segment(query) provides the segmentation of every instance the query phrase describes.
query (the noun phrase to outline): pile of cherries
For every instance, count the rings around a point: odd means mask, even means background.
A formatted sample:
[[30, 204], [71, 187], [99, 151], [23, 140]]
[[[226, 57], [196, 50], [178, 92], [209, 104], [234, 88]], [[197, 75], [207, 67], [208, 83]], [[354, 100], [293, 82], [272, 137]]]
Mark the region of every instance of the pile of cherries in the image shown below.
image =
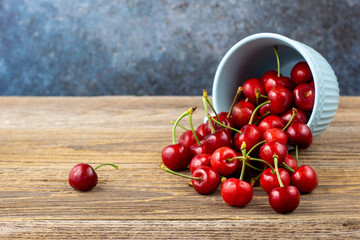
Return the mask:
[[[232, 206], [244, 207], [253, 199], [253, 185], [260, 182], [261, 187], [267, 192], [270, 206], [279, 213], [291, 212], [297, 208], [300, 202], [300, 193], [310, 193], [318, 186], [318, 178], [316, 172], [309, 166], [305, 165], [299, 166], [298, 149], [307, 149], [311, 144], [313, 139], [312, 132], [306, 124], [313, 108], [315, 92], [312, 75], [309, 67], [306, 62], [298, 62], [291, 71], [291, 78], [280, 75], [280, 64], [276, 45], [274, 49], [278, 65], [278, 71], [269, 70], [260, 79], [254, 78], [249, 79], [239, 87], [229, 112], [216, 113], [204, 89], [202, 97], [204, 108], [208, 121], [198, 126], [195, 131], [192, 121], [192, 115], [197, 107], [192, 107], [186, 111], [174, 122], [172, 136], [173, 144], [165, 147], [162, 152], [162, 158], [161, 169], [170, 173], [191, 179], [190, 185], [200, 194], [209, 194], [215, 191], [222, 182], [221, 195], [226, 203]], [[178, 123], [187, 115], [191, 126], [189, 130]], [[177, 126], [186, 129], [177, 143], [175, 136]], [[191, 176], [189, 176], [175, 171], [187, 169], [189, 165]], [[295, 158], [288, 154], [288, 146], [295, 148]], [[214, 116], [209, 115], [208, 106], [213, 110]]]

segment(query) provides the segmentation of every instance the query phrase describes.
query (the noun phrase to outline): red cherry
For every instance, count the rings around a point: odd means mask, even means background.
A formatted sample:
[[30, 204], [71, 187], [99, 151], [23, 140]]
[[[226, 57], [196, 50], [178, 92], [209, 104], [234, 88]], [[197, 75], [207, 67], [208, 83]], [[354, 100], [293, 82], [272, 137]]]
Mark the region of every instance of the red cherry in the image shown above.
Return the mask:
[[[290, 155], [288, 154], [286, 158], [284, 159], [283, 163], [284, 163], [295, 171], [298, 169], [298, 165], [295, 158], [294, 158]], [[294, 173], [291, 171], [287, 170], [290, 175], [291, 175]]]
[[233, 173], [235, 172], [238, 167], [238, 159], [235, 159], [229, 162], [227, 159], [231, 159], [235, 157], [237, 157], [237, 155], [235, 151], [228, 147], [222, 147], [218, 149], [211, 155], [211, 167], [221, 175], [224, 176], [228, 176]]
[[[219, 122], [225, 125], [230, 127], [234, 127], [233, 117], [228, 118], [227, 115], [229, 113], [225, 112], [222, 112], [218, 114], [218, 116], [220, 121]], [[224, 129], [230, 132], [231, 134], [232, 130], [223, 127], [219, 125], [214, 122], [212, 122], [212, 124], [214, 128], [215, 131], [220, 129]], [[210, 125], [208, 121], [206, 121], [205, 128], [206, 133], [211, 133], [211, 130]], [[216, 117], [212, 117], [212, 118], [217, 120]]]
[[198, 168], [202, 166], [211, 166], [210, 162], [211, 156], [211, 154], [200, 154], [193, 157], [190, 163], [190, 172], [192, 173]]
[[[180, 144], [185, 145], [189, 147], [197, 143], [194, 136], [192, 130], [187, 130], [180, 136], [179, 141]], [[204, 138], [201, 135], [196, 132], [195, 132], [199, 140], [201, 140]]]
[[191, 155], [192, 157], [193, 155], [193, 157], [201, 154], [205, 154], [209, 153], [209, 152], [206, 147], [206, 144], [201, 144], [200, 146], [196, 143], [190, 147]]
[[286, 126], [285, 125], [280, 117], [273, 115], [271, 115], [266, 117], [259, 123], [258, 128], [263, 134], [267, 129], [276, 128], [282, 129]]
[[[293, 120], [292, 119], [292, 123], [302, 123], [306, 124], [308, 120], [308, 119], [305, 112], [304, 112], [300, 109], [296, 109], [297, 111]], [[289, 122], [291, 118], [293, 113], [292, 109], [290, 109], [284, 113], [281, 117], [282, 120], [285, 125]]]
[[264, 86], [267, 79], [274, 77], [277, 77], [278, 76], [278, 72], [274, 70], [270, 70], [266, 72], [265, 72], [262, 76], [260, 80], [261, 84]]
[[309, 84], [303, 83], [305, 84], [301, 84], [296, 87], [293, 92], [293, 98], [296, 105], [297, 106], [301, 109], [308, 112], [311, 112], [313, 108], [314, 104], [315, 95], [315, 91], [313, 87]]
[[232, 113], [235, 125], [239, 127], [240, 128], [247, 124], [248, 123], [255, 108], [255, 106], [249, 102], [243, 101], [239, 101], [234, 107]]
[[314, 81], [311, 81], [309, 84], [315, 89]]
[[259, 109], [259, 115], [262, 116], [263, 116], [269, 112], [271, 113], [270, 105], [269, 103], [267, 104], [262, 105]]
[[215, 133], [207, 135], [201, 142], [201, 143], [205, 145], [206, 151], [206, 153], [212, 154], [215, 150], [221, 147], [230, 147], [232, 143], [232, 140], [230, 135], [228, 131], [224, 129], [219, 129], [221, 130], [217, 130]]
[[186, 146], [181, 144], [174, 144], [168, 146], [163, 149], [162, 154], [162, 160], [166, 167], [167, 167], [172, 170], [181, 170], [186, 168], [189, 164], [191, 160], [192, 155], [189, 147]]
[[270, 107], [271, 111], [277, 114], [281, 114], [288, 110], [292, 103], [292, 96], [291, 92], [287, 89], [283, 87], [279, 86], [276, 87], [269, 91], [268, 96], [269, 101], [270, 99]]
[[317, 187], [318, 183], [318, 177], [315, 171], [311, 167], [306, 165], [302, 165], [292, 174], [291, 179], [292, 185], [293, 185], [302, 193], [309, 193], [311, 192]]
[[271, 190], [268, 197], [270, 206], [277, 212], [280, 213], [285, 213], [293, 211], [297, 208], [300, 202], [300, 194], [297, 188], [293, 186], [289, 185], [291, 186], [287, 186], [275, 188]]
[[263, 134], [263, 139], [267, 141], [268, 142], [277, 142], [282, 144], [285, 145], [287, 144], [287, 136], [285, 132], [278, 128], [273, 128], [271, 129], [267, 129]]
[[251, 185], [247, 182], [234, 178], [230, 178], [223, 183], [221, 189], [221, 195], [224, 200], [228, 205], [232, 206], [243, 207], [245, 206], [252, 200], [253, 196], [253, 189]]
[[294, 89], [295, 85], [291, 79], [287, 77], [279, 77], [275, 76], [277, 77], [268, 78], [265, 83], [264, 86], [266, 92], [269, 93], [269, 91], [278, 86], [282, 86], [282, 87], [286, 88], [291, 91]]
[[312, 133], [310, 129], [306, 124], [300, 123], [292, 123], [285, 131], [286, 134], [288, 138], [288, 144], [295, 147], [297, 144], [299, 149], [304, 149], [308, 148], [311, 144], [313, 139], [313, 137]]
[[263, 144], [260, 149], [260, 158], [265, 161], [269, 163], [270, 165], [274, 167], [274, 161], [273, 156], [276, 154], [278, 157], [278, 162], [279, 164], [284, 161], [288, 153], [287, 147], [284, 145], [280, 143], [276, 142], [270, 142]]
[[255, 145], [262, 140], [262, 134], [256, 125], [250, 124], [246, 124], [248, 125], [243, 126], [240, 131], [242, 132], [241, 134], [237, 133], [236, 133], [234, 137], [234, 141], [235, 145], [238, 150], [241, 150], [241, 146], [244, 141], [245, 141], [246, 145], [246, 151], [248, 151]]
[[[259, 79], [255, 78], [251, 78], [244, 82], [243, 86], [243, 93], [244, 95], [252, 104], [257, 105], [256, 95], [255, 93], [257, 88], [260, 94], [265, 95], [266, 95], [265, 89], [264, 88]], [[257, 103], [261, 103], [264, 99], [265, 98], [259, 98]]]
[[305, 62], [300, 62], [296, 64], [291, 71], [291, 78], [296, 85], [298, 85], [302, 83], [306, 83], [311, 81], [313, 77], [310, 69], [307, 63]]
[[[268, 193], [274, 188], [280, 187], [279, 181], [278, 180], [277, 175], [275, 171], [273, 172], [271, 168], [267, 168], [261, 173], [260, 180], [260, 184], [263, 189]], [[284, 169], [282, 168], [278, 168], [280, 177], [282, 182], [284, 186], [286, 186], [290, 185], [291, 181], [289, 173]]]
[[201, 178], [201, 180], [192, 179], [192, 183], [195, 190], [197, 192], [200, 194], [209, 194], [215, 191], [218, 187], [220, 183], [220, 177], [218, 173], [213, 169], [210, 167], [206, 166], [202, 166], [198, 168], [192, 173], [192, 177]]
[[205, 136], [209, 134], [210, 132], [211, 134], [211, 131], [207, 132], [206, 130], [206, 126], [203, 122], [203, 124], [201, 124], [197, 127], [196, 132], [196, 133], [200, 135], [202, 139], [206, 137]]

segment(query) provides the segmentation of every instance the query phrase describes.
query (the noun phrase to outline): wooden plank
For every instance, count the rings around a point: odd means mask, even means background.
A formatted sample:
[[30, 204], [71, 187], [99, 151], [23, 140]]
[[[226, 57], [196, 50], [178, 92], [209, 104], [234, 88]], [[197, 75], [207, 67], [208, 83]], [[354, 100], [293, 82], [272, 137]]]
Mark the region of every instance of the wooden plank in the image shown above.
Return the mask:
[[[339, 109], [334, 121], [326, 132], [317, 138], [309, 149], [300, 153], [301, 162], [312, 166], [319, 174], [319, 186], [314, 193], [301, 196], [300, 206], [294, 213], [283, 215], [275, 213], [267, 203], [267, 194], [258, 187], [255, 188], [253, 201], [244, 208], [229, 207], [222, 200], [219, 190], [208, 196], [199, 195], [186, 185], [186, 180], [162, 172], [158, 167], [162, 148], [171, 143], [171, 121], [192, 105], [200, 106], [193, 118], [197, 125], [202, 121], [204, 114], [200, 97], [130, 97], [119, 97], [66, 98], [58, 97], [0, 97], [0, 179], [2, 183], [0, 190], [0, 238], [49, 239], [78, 238], [155, 238], [234, 238], [250, 236], [255, 239], [281, 237], [280, 233], [288, 233], [282, 238], [333, 238], [338, 235], [347, 238], [359, 238], [360, 218], [360, 114], [358, 97], [342, 97]], [[72, 190], [67, 182], [68, 173], [73, 166], [81, 161], [95, 165], [104, 162], [113, 162], [119, 164], [119, 171], [107, 166], [98, 170], [99, 185], [90, 192], [83, 193]]]

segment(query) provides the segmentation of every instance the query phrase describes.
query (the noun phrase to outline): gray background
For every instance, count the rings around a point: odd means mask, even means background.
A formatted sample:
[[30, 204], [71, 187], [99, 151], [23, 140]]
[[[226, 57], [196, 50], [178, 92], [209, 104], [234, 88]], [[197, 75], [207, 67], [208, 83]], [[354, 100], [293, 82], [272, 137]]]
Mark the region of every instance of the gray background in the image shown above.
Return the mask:
[[360, 46], [360, 0], [273, 1], [265, 0], [195, 1], [145, 0], [141, 1], [99, 0], [78, 1], [62, 0], [0, 0], [0, 95], [122, 95], [126, 94], [145, 95], [200, 95], [204, 87], [211, 93], [212, 82], [216, 68], [222, 57], [232, 45], [248, 35], [260, 32], [276, 32], [300, 41], [318, 50], [332, 65], [338, 77], [342, 95], [360, 95], [360, 76], [359, 72]]

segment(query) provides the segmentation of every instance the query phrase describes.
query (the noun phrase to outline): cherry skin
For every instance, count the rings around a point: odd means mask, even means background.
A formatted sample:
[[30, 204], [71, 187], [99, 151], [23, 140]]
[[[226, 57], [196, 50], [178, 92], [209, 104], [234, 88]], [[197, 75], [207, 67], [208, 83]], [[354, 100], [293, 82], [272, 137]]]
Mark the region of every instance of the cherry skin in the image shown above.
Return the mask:
[[292, 123], [285, 131], [286, 134], [288, 138], [288, 144], [295, 147], [297, 144], [299, 149], [304, 149], [308, 148], [311, 144], [313, 140], [313, 136], [311, 131], [309, 127], [305, 124], [301, 123]]
[[[230, 127], [234, 127], [234, 122], [232, 117], [229, 118], [227, 117], [228, 113], [226, 112], [220, 112], [218, 115], [220, 121], [219, 122], [225, 125]], [[212, 122], [212, 124], [214, 128], [215, 131], [220, 129], [224, 129], [230, 132], [231, 134], [232, 130], [223, 127], [219, 125], [214, 122]], [[210, 135], [211, 131], [210, 125], [208, 121], [206, 121], [205, 128], [205, 132]], [[217, 120], [216, 117], [212, 117], [212, 118]]]
[[221, 195], [223, 199], [227, 204], [231, 206], [242, 207], [246, 206], [252, 199], [253, 197], [253, 189], [251, 185], [247, 182], [234, 178], [229, 178], [229, 179], [225, 181], [222, 185], [221, 190]]
[[231, 159], [237, 156], [236, 152], [232, 149], [228, 147], [222, 147], [214, 151], [214, 152], [211, 156], [211, 167], [222, 176], [228, 176], [236, 171], [238, 167], [238, 159], [235, 159], [229, 162], [228, 159]]
[[232, 141], [231, 136], [228, 131], [222, 128], [216, 131], [212, 134], [207, 135], [201, 142], [201, 143], [205, 145], [206, 151], [206, 153], [212, 154], [215, 150], [221, 147], [229, 147], [232, 145]]
[[268, 94], [268, 98], [270, 101], [270, 107], [271, 111], [277, 114], [281, 114], [288, 110], [292, 103], [292, 93], [287, 89], [281, 86], [277, 86], [269, 91]]
[[[255, 105], [257, 104], [256, 95], [255, 93], [256, 89], [258, 90], [260, 94], [265, 95], [266, 95], [265, 89], [264, 88], [260, 80], [256, 78], [251, 78], [244, 82], [243, 86], [243, 93], [246, 99], [247, 97], [249, 101], [250, 102]], [[265, 99], [259, 97], [258, 102], [259, 103], [260, 103]]]
[[196, 132], [198, 134], [203, 138], [201, 139], [205, 138], [206, 134], [207, 135], [212, 131], [207, 132], [206, 130], [206, 126], [203, 122], [203, 124], [201, 124], [197, 127]]
[[271, 190], [268, 196], [270, 206], [277, 212], [280, 213], [285, 213], [294, 211], [298, 206], [300, 202], [300, 194], [298, 190], [295, 186], [289, 185], [291, 186], [287, 186], [275, 188]]
[[310, 82], [313, 78], [311, 71], [307, 63], [305, 62], [300, 62], [296, 64], [291, 71], [291, 78], [296, 85], [298, 85], [304, 83]]
[[279, 77], [275, 76], [277, 77], [273, 77], [266, 80], [264, 86], [266, 92], [269, 93], [269, 91], [278, 86], [281, 86], [286, 88], [291, 91], [294, 89], [295, 85], [291, 79], [287, 77]]
[[[273, 172], [271, 168], [267, 168], [261, 173], [260, 180], [260, 184], [264, 191], [266, 191], [268, 194], [273, 188], [277, 188], [280, 187], [279, 181], [278, 180], [277, 175], [275, 171]], [[278, 168], [280, 177], [282, 182], [284, 186], [286, 186], [290, 185], [291, 181], [290, 175], [289, 174], [286, 170], [282, 168]]]
[[181, 170], [186, 168], [189, 164], [191, 160], [192, 155], [189, 147], [186, 146], [181, 144], [174, 144], [172, 145], [166, 146], [162, 151], [162, 160], [166, 167], [174, 171], [177, 170]]
[[95, 171], [91, 166], [87, 164], [82, 163], [73, 167], [70, 172], [68, 181], [71, 186], [75, 189], [79, 190], [80, 191], [88, 191], [95, 187], [96, 186], [98, 181], [98, 177]]
[[278, 76], [278, 72], [274, 70], [270, 70], [266, 72], [265, 72], [262, 76], [260, 80], [261, 84], [264, 86], [266, 81], [270, 78], [276, 77]]
[[278, 157], [278, 162], [279, 164], [284, 161], [284, 160], [288, 154], [288, 151], [286, 146], [280, 143], [276, 142], [268, 142], [264, 144], [263, 144], [260, 149], [260, 158], [265, 161], [269, 163], [270, 165], [274, 167], [274, 161], [273, 156], [276, 154]]
[[[187, 130], [180, 136], [179, 141], [180, 144], [185, 145], [189, 147], [190, 147], [196, 143], [195, 137], [194, 136], [192, 130]], [[199, 140], [201, 140], [204, 138], [201, 135], [196, 132], [195, 132]]]
[[259, 115], [262, 116], [268, 113], [269, 111], [271, 114], [270, 104], [268, 103], [269, 104], [265, 104], [260, 107], [258, 111]]
[[258, 127], [259, 129], [263, 134], [267, 129], [276, 128], [282, 129], [286, 126], [285, 125], [280, 117], [275, 115], [271, 115], [266, 117], [259, 123]]
[[203, 154], [206, 154], [210, 152], [208, 149], [206, 144], [201, 144], [200, 146], [196, 143], [190, 147], [191, 155], [192, 156], [194, 157], [195, 156]]
[[310, 166], [306, 165], [302, 165], [292, 174], [291, 179], [292, 185], [293, 185], [302, 193], [309, 193], [311, 192], [317, 187], [318, 183], [318, 177], [315, 171]]
[[212, 193], [213, 192], [217, 189], [220, 184], [220, 177], [218, 173], [213, 169], [210, 167], [206, 166], [202, 166], [198, 168], [192, 173], [193, 178], [194, 177], [200, 177], [201, 179], [202, 180], [197, 180], [193, 179], [192, 182], [194, 188], [196, 192], [203, 195]]
[[242, 132], [241, 134], [237, 133], [236, 133], [234, 137], [234, 141], [235, 145], [238, 150], [241, 150], [241, 146], [244, 141], [245, 141], [246, 145], [246, 151], [248, 151], [255, 145], [262, 140], [262, 134], [256, 125], [250, 124], [246, 124], [248, 125], [243, 126], [240, 131]]
[[314, 104], [315, 95], [315, 91], [313, 87], [309, 84], [303, 83], [305, 84], [301, 84], [296, 87], [293, 92], [293, 97], [295, 105], [297, 106], [304, 111], [309, 112], [311, 112], [313, 108]]
[[244, 101], [239, 101], [233, 108], [233, 109], [232, 113], [235, 125], [240, 128], [247, 124], [248, 123], [255, 108], [255, 107], [252, 103]]
[[[284, 163], [295, 171], [298, 169], [298, 165], [295, 158], [293, 158], [289, 153], [284, 160], [283, 163]], [[293, 173], [292, 171], [288, 170], [287, 170], [290, 175], [290, 177]]]
[[285, 145], [287, 144], [287, 136], [285, 132], [278, 128], [270, 128], [272, 129], [267, 129], [263, 134], [263, 139], [267, 141], [268, 142], [277, 142], [282, 144]]
[[[300, 109], [296, 109], [297, 111], [293, 120], [292, 119], [292, 123], [302, 123], [306, 124], [308, 120], [306, 113], [304, 112]], [[281, 115], [281, 118], [282, 120], [285, 125], [289, 122], [291, 118], [293, 113], [292, 109], [290, 109], [285, 112], [285, 113]]]
[[202, 166], [211, 166], [210, 162], [211, 156], [211, 154], [200, 154], [193, 157], [190, 163], [190, 172], [192, 173], [198, 168]]

